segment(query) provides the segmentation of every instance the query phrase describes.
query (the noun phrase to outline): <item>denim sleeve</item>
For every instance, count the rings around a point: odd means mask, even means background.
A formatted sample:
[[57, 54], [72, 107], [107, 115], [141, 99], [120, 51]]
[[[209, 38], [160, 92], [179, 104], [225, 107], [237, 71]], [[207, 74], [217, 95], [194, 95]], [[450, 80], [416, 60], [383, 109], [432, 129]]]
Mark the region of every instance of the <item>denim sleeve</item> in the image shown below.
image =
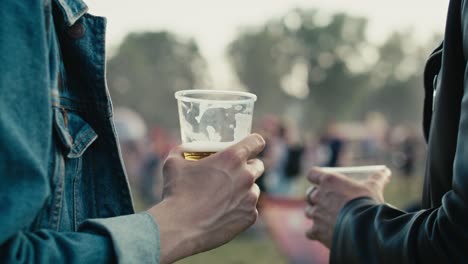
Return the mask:
[[[33, 232], [18, 230], [11, 236], [1, 241], [0, 250], [0, 263], [7, 263], [130, 263], [159, 263], [159, 243], [158, 228], [152, 217], [146, 213], [103, 219], [94, 219], [86, 221], [80, 228], [78, 232], [58, 232], [44, 229]], [[15, 226], [0, 226], [0, 232], [14, 231], [7, 228], [19, 228]]]
[[0, 11], [0, 231], [0, 263], [158, 263], [159, 243], [157, 226], [151, 216], [146, 214], [137, 214], [106, 219], [90, 220], [81, 226], [78, 232], [60, 232], [46, 229], [36, 230], [31, 229], [34, 220], [43, 207], [51, 191], [48, 175], [52, 142], [52, 115], [50, 104], [51, 71], [49, 67], [49, 50], [47, 38], [48, 24], [46, 15], [52, 0], [2, 0]]

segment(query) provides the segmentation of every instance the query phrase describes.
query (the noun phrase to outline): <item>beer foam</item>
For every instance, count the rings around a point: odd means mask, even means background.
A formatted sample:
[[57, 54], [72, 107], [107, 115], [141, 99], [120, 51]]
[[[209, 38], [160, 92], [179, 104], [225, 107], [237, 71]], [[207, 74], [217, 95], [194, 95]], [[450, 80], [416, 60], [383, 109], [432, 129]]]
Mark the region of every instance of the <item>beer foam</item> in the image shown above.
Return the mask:
[[218, 152], [223, 150], [235, 144], [237, 142], [191, 142], [189, 143], [183, 143], [181, 146], [182, 150], [186, 152]]

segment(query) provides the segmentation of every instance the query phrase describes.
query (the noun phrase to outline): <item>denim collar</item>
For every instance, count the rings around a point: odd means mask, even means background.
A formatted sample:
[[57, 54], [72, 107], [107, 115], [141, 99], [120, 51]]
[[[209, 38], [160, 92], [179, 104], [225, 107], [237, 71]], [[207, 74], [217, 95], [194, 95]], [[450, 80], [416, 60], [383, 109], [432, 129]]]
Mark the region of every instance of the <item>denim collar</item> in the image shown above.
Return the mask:
[[56, 4], [59, 6], [61, 11], [62, 11], [65, 22], [68, 26], [69, 26], [73, 25], [76, 21], [88, 11], [88, 8], [86, 4], [81, 0], [55, 0]]

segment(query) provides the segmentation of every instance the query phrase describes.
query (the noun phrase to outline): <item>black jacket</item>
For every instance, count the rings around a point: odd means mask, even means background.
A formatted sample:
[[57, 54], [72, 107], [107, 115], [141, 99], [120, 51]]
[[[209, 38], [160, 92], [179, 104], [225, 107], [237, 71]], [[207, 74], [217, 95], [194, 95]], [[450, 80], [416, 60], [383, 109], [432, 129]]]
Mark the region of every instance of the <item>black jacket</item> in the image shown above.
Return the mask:
[[468, 4], [463, 0], [451, 0], [449, 10], [445, 35], [443, 44], [434, 51], [427, 63], [425, 73], [425, 86], [426, 94], [424, 114], [424, 130], [428, 145], [428, 152], [423, 199], [424, 210], [413, 213], [408, 213], [386, 205], [380, 205], [368, 198], [362, 198], [351, 201], [341, 211], [335, 228], [330, 263], [468, 263], [468, 89], [467, 69], [468, 47]]

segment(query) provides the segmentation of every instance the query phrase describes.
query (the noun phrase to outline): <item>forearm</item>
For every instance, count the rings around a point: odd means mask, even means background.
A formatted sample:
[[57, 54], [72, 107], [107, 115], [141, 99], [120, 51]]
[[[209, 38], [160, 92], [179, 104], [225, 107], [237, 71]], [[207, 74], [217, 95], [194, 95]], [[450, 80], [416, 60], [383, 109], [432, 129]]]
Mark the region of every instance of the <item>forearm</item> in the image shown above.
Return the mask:
[[159, 204], [150, 209], [148, 212], [155, 220], [158, 224], [159, 228], [160, 244], [160, 263], [163, 264], [172, 263], [183, 258], [190, 256], [196, 253], [197, 244], [196, 242], [196, 231], [190, 231], [191, 223], [183, 224], [184, 218], [183, 212], [176, 216], [177, 212], [171, 204], [171, 202], [166, 199]]
[[462, 263], [467, 254], [463, 248], [468, 242], [468, 237], [462, 223], [464, 222], [465, 216], [459, 214], [459, 219], [452, 219], [449, 212], [454, 212], [454, 205], [459, 204], [452, 198], [446, 197], [444, 206], [428, 210], [424, 210], [410, 214], [387, 205], [378, 204], [372, 200], [365, 198], [356, 199], [347, 204], [340, 213], [335, 229], [331, 252], [331, 263]]

